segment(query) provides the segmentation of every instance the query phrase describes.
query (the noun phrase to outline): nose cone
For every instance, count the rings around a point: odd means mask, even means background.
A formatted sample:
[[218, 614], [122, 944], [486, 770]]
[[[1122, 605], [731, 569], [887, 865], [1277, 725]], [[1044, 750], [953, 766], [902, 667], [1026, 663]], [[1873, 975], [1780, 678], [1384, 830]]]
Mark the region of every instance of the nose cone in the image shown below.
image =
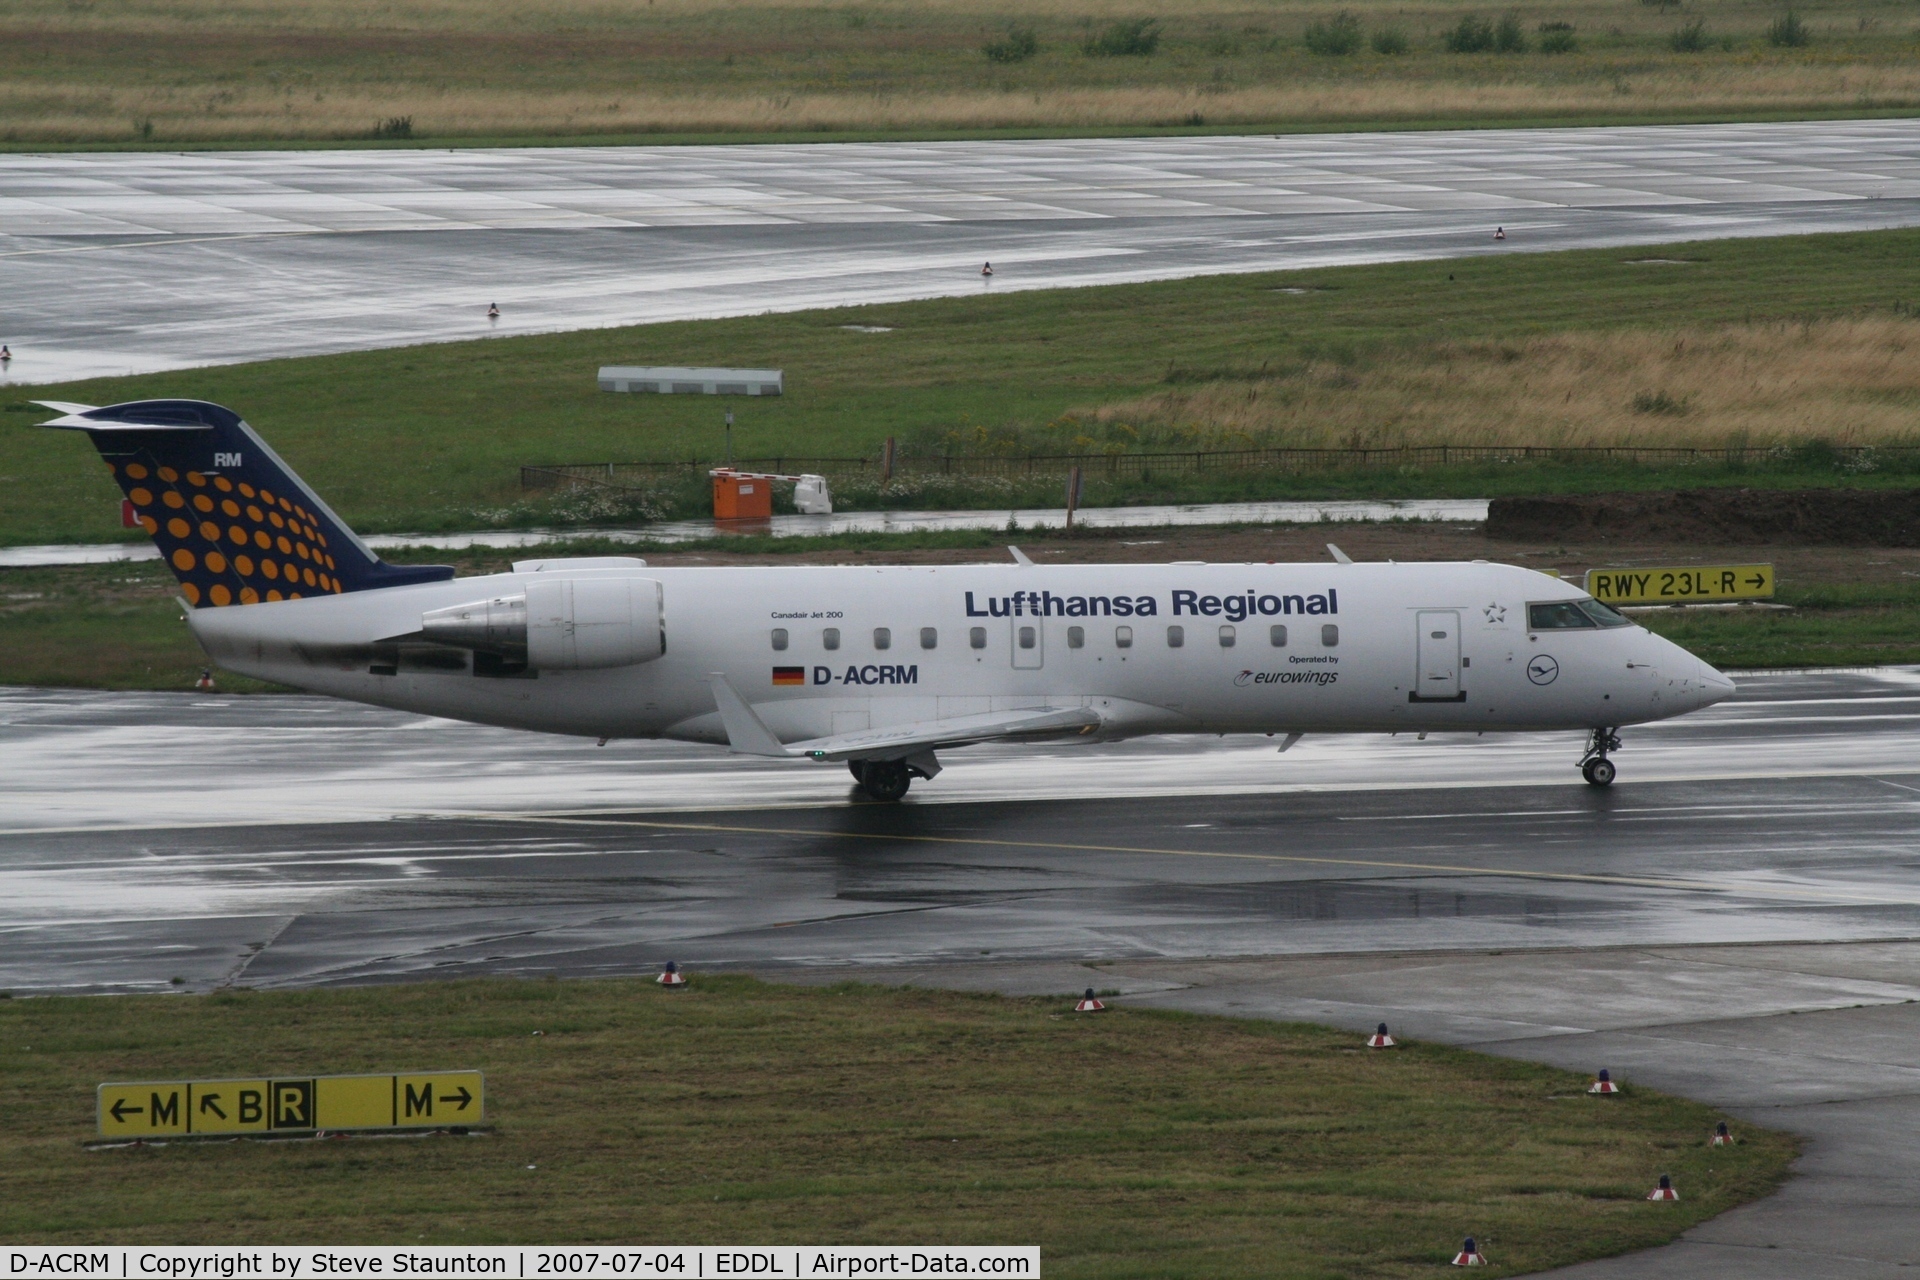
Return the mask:
[[1698, 683], [1700, 691], [1699, 707], [1706, 707], [1725, 700], [1734, 694], [1735, 686], [1732, 680], [1704, 661], [1699, 661]]

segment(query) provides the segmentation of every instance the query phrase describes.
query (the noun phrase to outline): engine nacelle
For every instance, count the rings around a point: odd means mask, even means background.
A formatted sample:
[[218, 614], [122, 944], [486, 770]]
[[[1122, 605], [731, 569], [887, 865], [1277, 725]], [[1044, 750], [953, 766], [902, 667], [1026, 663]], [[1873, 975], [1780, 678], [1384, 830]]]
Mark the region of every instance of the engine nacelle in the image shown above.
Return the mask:
[[631, 665], [658, 659], [665, 651], [662, 584], [657, 580], [613, 575], [533, 581], [527, 584], [527, 662], [534, 669], [595, 669]]
[[596, 669], [631, 665], [656, 659], [664, 653], [663, 594], [660, 581], [628, 576], [590, 576], [531, 581], [524, 592], [430, 611], [422, 615], [421, 633], [425, 640], [520, 659], [533, 669]]

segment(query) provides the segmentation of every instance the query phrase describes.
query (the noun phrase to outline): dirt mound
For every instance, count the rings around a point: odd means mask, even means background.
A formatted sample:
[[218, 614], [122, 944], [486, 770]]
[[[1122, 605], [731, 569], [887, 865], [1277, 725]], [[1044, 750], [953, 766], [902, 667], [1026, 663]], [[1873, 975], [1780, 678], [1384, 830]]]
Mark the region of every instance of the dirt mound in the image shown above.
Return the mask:
[[1556, 539], [1614, 541], [1681, 541], [1906, 547], [1920, 546], [1920, 490], [1874, 490], [1838, 488], [1795, 490], [1713, 488], [1678, 491], [1494, 499], [1485, 528], [1488, 537], [1514, 540]]

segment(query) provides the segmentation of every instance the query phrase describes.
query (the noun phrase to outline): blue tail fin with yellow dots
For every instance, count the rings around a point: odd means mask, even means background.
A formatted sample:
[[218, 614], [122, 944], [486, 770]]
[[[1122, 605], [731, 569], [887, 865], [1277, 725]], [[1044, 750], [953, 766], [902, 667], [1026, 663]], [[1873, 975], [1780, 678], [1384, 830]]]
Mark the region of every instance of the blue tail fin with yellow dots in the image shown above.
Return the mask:
[[87, 432], [137, 516], [175, 572], [186, 600], [197, 607], [277, 601], [445, 580], [455, 575], [449, 566], [390, 566], [373, 553], [239, 416], [221, 406], [194, 400], [146, 400], [99, 408], [43, 401], [64, 415], [42, 426]]

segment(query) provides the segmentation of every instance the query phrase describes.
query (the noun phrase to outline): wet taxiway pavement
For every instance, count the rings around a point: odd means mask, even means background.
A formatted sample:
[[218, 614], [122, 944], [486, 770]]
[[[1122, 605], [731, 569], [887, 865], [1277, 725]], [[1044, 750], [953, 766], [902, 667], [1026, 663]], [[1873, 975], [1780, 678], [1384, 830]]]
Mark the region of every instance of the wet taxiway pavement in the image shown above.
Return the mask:
[[862, 978], [1030, 993], [1098, 987], [1153, 1006], [1372, 1027], [1590, 1070], [1700, 1098], [1810, 1140], [1800, 1176], [1781, 1194], [1703, 1224], [1672, 1247], [1576, 1269], [1578, 1276], [1882, 1278], [1920, 1266], [1920, 841], [1920, 670], [1743, 676], [1736, 699], [1680, 720], [1628, 731], [1620, 784], [1598, 793], [1576, 781], [1577, 736], [1307, 739], [1282, 757], [1265, 740], [1159, 739], [1096, 748], [955, 751], [944, 774], [899, 807], [854, 803], [838, 771], [740, 760], [712, 750], [642, 743], [581, 744], [314, 700], [0, 690], [0, 988], [25, 993], [340, 984], [466, 974], [635, 974], [663, 962], [748, 968], [787, 981]]
[[[0, 286], [14, 361], [0, 382], [30, 383], [380, 346], [971, 293], [1354, 263], [1920, 224], [1920, 126], [1909, 119], [1551, 130], [765, 146], [14, 155], [0, 160]], [[505, 313], [491, 326], [482, 315], [491, 301]]]
[[6, 691], [0, 704], [0, 987], [18, 990], [149, 990], [223, 983], [304, 984], [471, 972], [630, 973], [669, 958], [705, 966], [893, 965], [991, 956], [1081, 960], [1447, 948], [1862, 940], [1920, 937], [1920, 758], [1920, 672], [1748, 677], [1737, 699], [1686, 718], [1627, 731], [1620, 785], [1602, 794], [1577, 782], [1578, 734], [1310, 737], [1282, 756], [1267, 739], [1163, 738], [1112, 745], [960, 750], [901, 807], [852, 803], [844, 769], [753, 760], [676, 743], [593, 743], [494, 730], [316, 699]]

